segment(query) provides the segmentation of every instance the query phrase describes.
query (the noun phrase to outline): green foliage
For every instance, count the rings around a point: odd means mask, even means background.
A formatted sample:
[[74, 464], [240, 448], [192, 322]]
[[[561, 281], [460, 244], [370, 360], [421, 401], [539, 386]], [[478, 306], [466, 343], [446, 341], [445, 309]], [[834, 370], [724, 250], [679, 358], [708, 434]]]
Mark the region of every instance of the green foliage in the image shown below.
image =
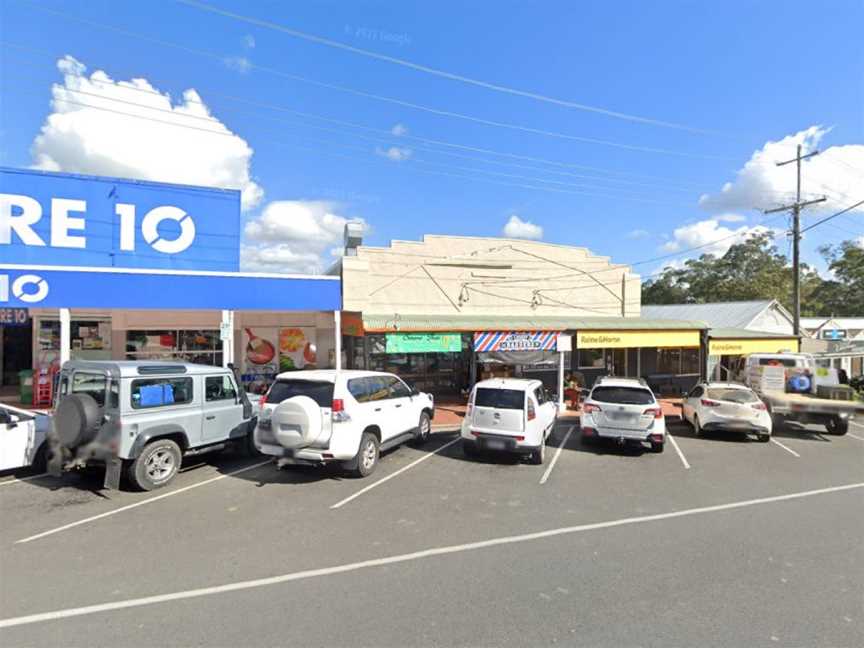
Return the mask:
[[[790, 309], [793, 278], [790, 260], [778, 251], [770, 233], [755, 235], [740, 243], [731, 246], [723, 256], [704, 254], [698, 258], [687, 260], [681, 268], [670, 268], [643, 284], [642, 298], [643, 304], [666, 304], [699, 303], [775, 299]], [[836, 278], [829, 280], [822, 279], [814, 270], [803, 264], [801, 278], [802, 315], [864, 316], [864, 251], [851, 240], [836, 246], [829, 246], [819, 249]]]
[[864, 311], [864, 250], [852, 241], [846, 241], [836, 246], [824, 246], [820, 248], [820, 252], [829, 264], [829, 268], [834, 275], [834, 279], [823, 282], [820, 297], [825, 306], [825, 313], [837, 316], [861, 316]]

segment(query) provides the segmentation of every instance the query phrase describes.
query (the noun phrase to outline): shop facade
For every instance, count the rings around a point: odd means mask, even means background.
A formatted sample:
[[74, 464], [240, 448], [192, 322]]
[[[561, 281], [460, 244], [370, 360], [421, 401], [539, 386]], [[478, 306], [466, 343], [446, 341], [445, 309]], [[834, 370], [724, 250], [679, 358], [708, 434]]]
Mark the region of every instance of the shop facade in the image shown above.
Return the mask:
[[[0, 253], [0, 309], [26, 313], [25, 335], [17, 336], [19, 361], [39, 376], [51, 375], [66, 359], [175, 360], [234, 367], [249, 390], [260, 391], [282, 370], [339, 366], [341, 282], [336, 276], [239, 273], [240, 192], [86, 176], [0, 169]], [[1, 322], [4, 358], [11, 356], [9, 328]]]
[[[573, 373], [588, 387], [602, 374], [644, 378], [662, 393], [678, 395], [705, 375], [707, 356], [707, 325], [697, 320], [650, 320], [640, 317], [641, 281], [629, 268], [582, 248], [494, 238], [427, 236], [420, 242], [395, 241], [388, 247], [361, 246], [347, 249], [341, 264], [344, 307], [357, 322], [351, 330], [345, 329], [346, 366], [391, 370], [439, 395], [464, 394], [475, 381], [494, 376], [536, 377], [552, 391], [561, 394], [564, 374]], [[424, 339], [425, 347], [407, 348], [401, 342], [409, 335]]]

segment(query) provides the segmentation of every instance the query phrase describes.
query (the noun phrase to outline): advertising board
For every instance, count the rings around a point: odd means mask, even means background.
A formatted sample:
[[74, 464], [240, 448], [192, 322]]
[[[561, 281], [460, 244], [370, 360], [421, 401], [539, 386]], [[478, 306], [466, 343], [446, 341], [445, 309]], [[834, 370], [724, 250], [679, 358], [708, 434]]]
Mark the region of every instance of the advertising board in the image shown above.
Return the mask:
[[53, 265], [99, 267], [160, 268], [195, 270], [238, 271], [240, 242], [240, 191], [111, 178], [5, 168], [0, 167], [0, 256], [4, 263]]

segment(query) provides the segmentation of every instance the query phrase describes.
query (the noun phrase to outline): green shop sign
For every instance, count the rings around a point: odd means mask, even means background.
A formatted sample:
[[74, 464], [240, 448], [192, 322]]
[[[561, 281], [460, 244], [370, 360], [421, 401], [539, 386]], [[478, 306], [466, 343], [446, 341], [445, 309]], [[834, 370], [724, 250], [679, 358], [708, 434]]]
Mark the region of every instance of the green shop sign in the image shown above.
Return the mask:
[[462, 348], [462, 336], [458, 333], [446, 333], [442, 334], [430, 333], [394, 333], [386, 335], [386, 352], [388, 353], [461, 352]]

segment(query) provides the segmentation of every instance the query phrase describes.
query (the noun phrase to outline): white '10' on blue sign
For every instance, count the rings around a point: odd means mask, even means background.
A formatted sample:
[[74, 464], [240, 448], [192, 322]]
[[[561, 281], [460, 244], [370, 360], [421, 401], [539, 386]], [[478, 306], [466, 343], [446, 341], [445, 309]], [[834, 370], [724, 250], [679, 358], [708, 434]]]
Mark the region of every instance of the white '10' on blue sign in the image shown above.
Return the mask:
[[[11, 245], [13, 234], [26, 246], [48, 246], [58, 248], [87, 249], [87, 239], [85, 234], [87, 201], [78, 199], [52, 198], [50, 213], [50, 237], [47, 242], [33, 227], [44, 217], [41, 203], [30, 196], [15, 194], [0, 194], [0, 244]], [[141, 237], [154, 251], [166, 254], [177, 254], [189, 248], [195, 240], [196, 230], [193, 218], [178, 206], [164, 205], [148, 210], [141, 221]], [[114, 207], [115, 215], [119, 218], [120, 236], [120, 250], [134, 253], [136, 244], [136, 205], [125, 203], [116, 203]], [[160, 236], [159, 225], [165, 221], [175, 221], [179, 226], [179, 233], [173, 240]]]

